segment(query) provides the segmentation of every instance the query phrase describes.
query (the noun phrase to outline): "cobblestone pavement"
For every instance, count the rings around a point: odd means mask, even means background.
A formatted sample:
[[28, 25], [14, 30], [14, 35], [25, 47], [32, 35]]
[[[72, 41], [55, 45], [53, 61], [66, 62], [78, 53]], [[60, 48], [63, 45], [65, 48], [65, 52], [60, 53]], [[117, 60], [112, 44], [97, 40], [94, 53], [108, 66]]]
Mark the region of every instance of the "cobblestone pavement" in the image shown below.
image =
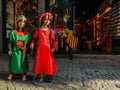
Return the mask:
[[82, 57], [84, 56], [78, 57], [74, 57], [73, 60], [69, 60], [69, 58], [67, 57], [55, 57], [56, 62], [58, 70], [58, 74], [55, 76], [54, 77], [53, 85], [48, 87], [42, 87], [33, 85], [31, 81], [32, 81], [33, 75], [31, 72], [31, 70], [33, 63], [33, 57], [29, 56], [30, 71], [27, 75], [27, 81], [24, 82], [20, 79], [15, 79], [11, 81], [7, 80], [8, 72], [8, 67], [7, 69], [9, 58], [9, 56], [7, 55], [1, 55], [0, 58], [0, 90], [120, 90], [120, 61], [119, 56], [117, 59], [113, 54], [112, 58], [104, 57], [106, 56], [100, 57], [102, 56], [92, 57]]

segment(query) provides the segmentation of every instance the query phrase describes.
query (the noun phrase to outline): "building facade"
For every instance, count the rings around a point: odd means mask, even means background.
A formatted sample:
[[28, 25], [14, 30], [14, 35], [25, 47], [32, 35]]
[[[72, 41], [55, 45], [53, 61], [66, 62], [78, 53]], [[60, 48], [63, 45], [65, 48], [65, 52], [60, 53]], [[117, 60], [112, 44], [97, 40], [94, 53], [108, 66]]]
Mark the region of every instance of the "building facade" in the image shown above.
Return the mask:
[[[50, 12], [54, 15], [58, 14], [57, 15], [59, 20], [63, 20], [64, 18], [64, 16], [66, 12], [70, 14], [70, 17], [68, 27], [71, 29], [73, 29], [73, 21], [72, 16], [73, 18], [73, 14], [72, 1], [74, 0], [0, 0], [0, 43], [1, 41], [0, 48], [0, 53], [7, 53], [8, 49], [7, 50], [8, 44], [8, 35], [9, 31], [15, 29], [16, 27], [16, 22], [18, 15], [23, 14], [26, 16], [27, 16], [28, 23], [27, 24], [27, 29], [31, 32], [33, 32], [35, 28], [35, 27], [39, 26], [39, 17], [42, 13], [46, 12]], [[58, 23], [58, 27], [62, 27], [62, 24], [60, 23]], [[55, 23], [54, 24], [55, 26]]]

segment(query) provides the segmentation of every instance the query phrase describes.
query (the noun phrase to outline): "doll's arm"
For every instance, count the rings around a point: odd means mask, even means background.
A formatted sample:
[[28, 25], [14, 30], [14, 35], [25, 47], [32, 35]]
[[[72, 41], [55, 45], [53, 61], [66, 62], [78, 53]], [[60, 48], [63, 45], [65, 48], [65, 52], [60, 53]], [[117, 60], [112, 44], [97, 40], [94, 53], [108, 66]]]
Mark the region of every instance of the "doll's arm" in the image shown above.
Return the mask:
[[12, 45], [13, 35], [13, 31], [14, 30], [10, 31], [9, 36], [8, 49], [8, 55], [11, 55], [12, 53]]
[[56, 48], [56, 42], [53, 30], [50, 31], [50, 35], [51, 47], [51, 52], [54, 52]]
[[37, 41], [38, 37], [38, 28], [36, 28], [35, 32], [34, 32], [30, 46], [31, 49], [33, 49], [35, 45], [38, 40]]
[[8, 55], [11, 55], [12, 53], [12, 43], [13, 42], [9, 41], [8, 46]]

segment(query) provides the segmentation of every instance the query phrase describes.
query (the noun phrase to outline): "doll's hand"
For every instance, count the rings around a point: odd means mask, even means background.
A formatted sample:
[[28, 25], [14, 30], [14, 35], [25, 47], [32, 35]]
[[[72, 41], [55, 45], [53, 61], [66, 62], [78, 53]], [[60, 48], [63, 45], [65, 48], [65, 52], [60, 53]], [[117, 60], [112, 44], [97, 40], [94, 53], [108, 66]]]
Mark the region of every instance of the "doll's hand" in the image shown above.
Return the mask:
[[12, 55], [12, 51], [10, 49], [8, 52], [8, 55]]
[[34, 44], [32, 42], [30, 45], [30, 49], [33, 50], [34, 46]]
[[51, 52], [54, 53], [55, 51], [55, 49], [51, 49]]

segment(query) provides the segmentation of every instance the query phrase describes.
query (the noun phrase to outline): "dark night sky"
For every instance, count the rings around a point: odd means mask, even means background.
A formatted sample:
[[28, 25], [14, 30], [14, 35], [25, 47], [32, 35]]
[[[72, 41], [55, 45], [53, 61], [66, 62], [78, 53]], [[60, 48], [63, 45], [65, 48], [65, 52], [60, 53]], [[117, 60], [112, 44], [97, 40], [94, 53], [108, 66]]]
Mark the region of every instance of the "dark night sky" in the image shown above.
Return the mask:
[[[103, 1], [101, 0], [75, 0], [75, 6], [76, 10], [75, 8], [76, 14], [75, 13], [76, 17], [78, 17], [82, 19], [88, 19], [95, 15], [98, 11], [99, 9], [100, 3]], [[86, 13], [83, 13], [84, 12]]]

